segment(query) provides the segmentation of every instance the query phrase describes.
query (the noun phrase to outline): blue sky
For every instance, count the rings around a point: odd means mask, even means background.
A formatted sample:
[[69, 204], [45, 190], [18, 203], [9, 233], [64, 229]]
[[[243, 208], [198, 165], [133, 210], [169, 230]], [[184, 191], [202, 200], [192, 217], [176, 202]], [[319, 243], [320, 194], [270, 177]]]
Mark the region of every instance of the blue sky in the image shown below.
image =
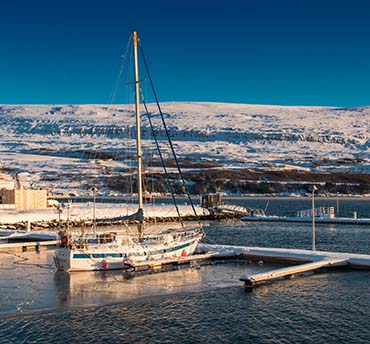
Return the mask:
[[202, 0], [172, 1], [66, 0], [1, 0], [0, 5], [0, 103], [109, 103], [112, 89], [120, 67], [122, 55], [132, 28], [138, 29], [159, 97], [163, 101], [201, 101], [296, 105], [316, 105], [349, 106], [370, 105], [370, 1], [362, 0], [246, 0], [208, 1]]

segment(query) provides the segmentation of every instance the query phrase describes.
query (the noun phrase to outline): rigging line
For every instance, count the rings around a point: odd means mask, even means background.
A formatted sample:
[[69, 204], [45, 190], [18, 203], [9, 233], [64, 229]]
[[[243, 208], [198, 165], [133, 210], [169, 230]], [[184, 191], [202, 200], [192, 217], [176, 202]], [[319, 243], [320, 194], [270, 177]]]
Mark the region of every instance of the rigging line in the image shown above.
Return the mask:
[[149, 69], [143, 50], [139, 40], [139, 46], [140, 50], [148, 77], [157, 106], [158, 110], [160, 114], [163, 126], [173, 155], [179, 175], [183, 185], [185, 192], [190, 203], [195, 216], [199, 225], [200, 225], [200, 221], [197, 213], [195, 209], [194, 204], [188, 192], [187, 193], [187, 189], [183, 175], [180, 169], [178, 160], [171, 140], [167, 126], [164, 120], [164, 118], [158, 99], [154, 86]]
[[131, 34], [128, 40], [125, 52], [121, 57], [122, 57], [122, 60], [119, 72], [114, 84], [113, 90], [112, 90], [109, 102], [111, 104], [113, 103], [113, 99], [117, 93], [117, 91], [121, 77], [123, 73], [125, 61], [127, 60], [127, 56], [129, 56], [128, 51], [129, 53], [131, 43], [132, 41], [132, 36]]
[[[126, 107], [126, 111], [129, 115], [133, 112], [132, 108], [132, 104], [134, 103], [134, 95], [130, 86], [132, 76], [130, 72], [133, 68], [133, 53], [127, 53], [128, 58], [126, 60], [126, 69], [123, 76], [124, 86], [125, 90], [123, 94], [123, 103], [128, 105]], [[131, 130], [132, 129], [130, 125], [126, 123], [125, 126], [125, 132], [127, 136], [125, 143], [124, 155], [128, 172], [133, 168], [132, 154], [131, 139], [132, 139]], [[132, 173], [130, 173], [125, 175], [125, 187], [124, 192], [125, 192], [131, 195], [133, 194], [133, 180]], [[132, 38], [132, 34], [131, 34], [128, 47], [131, 52], [133, 49]], [[133, 198], [129, 197], [127, 204], [127, 208], [131, 204], [133, 204]]]
[[143, 103], [146, 113], [152, 132], [156, 147], [159, 154], [162, 166], [164, 170], [166, 183], [170, 191], [176, 210], [181, 223], [182, 227], [184, 227], [184, 225], [181, 219], [181, 215], [179, 209], [176, 199], [174, 195], [174, 191], [171, 184], [169, 179], [169, 175], [166, 167], [164, 161], [159, 145], [156, 133], [155, 132], [154, 128], [146, 103], [144, 99], [144, 95], [140, 92], [141, 94]]
[[120, 82], [124, 67], [124, 61], [125, 63], [124, 59], [121, 64], [119, 72], [115, 81], [113, 89], [111, 93], [111, 95], [109, 100], [109, 104], [113, 104], [113, 100], [117, 93], [118, 87]]

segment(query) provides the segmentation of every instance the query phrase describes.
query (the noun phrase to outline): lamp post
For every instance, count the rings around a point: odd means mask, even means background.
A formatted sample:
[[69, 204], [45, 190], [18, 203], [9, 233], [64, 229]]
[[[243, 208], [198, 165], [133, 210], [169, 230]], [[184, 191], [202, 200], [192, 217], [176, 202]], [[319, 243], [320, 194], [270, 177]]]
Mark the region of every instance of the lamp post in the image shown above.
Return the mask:
[[314, 185], [312, 189], [312, 251], [315, 251], [316, 247], [315, 249], [315, 212], [314, 195], [315, 191], [317, 191], [317, 187]]
[[338, 191], [336, 195], [337, 210], [337, 217], [339, 217], [339, 198]]
[[92, 188], [93, 196], [93, 230], [95, 236], [96, 234], [96, 196], [97, 188], [95, 187]]

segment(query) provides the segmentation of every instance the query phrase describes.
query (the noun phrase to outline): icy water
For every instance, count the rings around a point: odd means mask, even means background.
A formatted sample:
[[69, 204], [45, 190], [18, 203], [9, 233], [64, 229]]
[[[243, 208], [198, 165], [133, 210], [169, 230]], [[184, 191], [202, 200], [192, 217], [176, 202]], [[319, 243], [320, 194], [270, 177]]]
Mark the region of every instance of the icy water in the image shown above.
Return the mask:
[[[0, 343], [214, 343], [370, 343], [370, 272], [342, 270], [282, 281], [260, 287], [251, 292], [246, 291], [239, 279], [240, 275], [271, 269], [271, 265], [240, 262], [193, 267], [174, 271], [131, 277], [121, 271], [101, 272], [68, 273], [56, 272], [52, 262], [52, 250], [39, 253], [0, 254]], [[206, 228], [207, 237], [204, 241], [210, 243], [274, 247], [290, 247], [311, 249], [311, 224], [277, 223], [252, 223], [238, 222], [211, 222]], [[370, 227], [346, 225], [317, 225], [317, 250], [369, 253], [370, 243]], [[296, 210], [310, 207], [310, 200], [274, 200], [269, 202], [268, 211], [273, 214], [290, 215]], [[370, 217], [370, 200], [340, 202], [341, 210], [350, 214], [356, 210], [361, 217]], [[266, 201], [236, 200], [235, 203], [264, 208]], [[335, 205], [335, 200], [322, 200], [323, 205]]]

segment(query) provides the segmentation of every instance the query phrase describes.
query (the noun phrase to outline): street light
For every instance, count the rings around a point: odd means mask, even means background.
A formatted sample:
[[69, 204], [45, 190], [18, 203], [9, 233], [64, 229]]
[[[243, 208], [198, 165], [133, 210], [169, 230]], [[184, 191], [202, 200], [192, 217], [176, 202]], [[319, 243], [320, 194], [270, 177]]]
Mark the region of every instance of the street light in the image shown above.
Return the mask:
[[338, 199], [339, 194], [337, 190], [336, 198], [337, 208], [337, 213], [336, 217], [339, 217], [339, 197]]
[[314, 195], [315, 191], [317, 191], [317, 187], [314, 185], [313, 184], [312, 191], [312, 251], [315, 251], [315, 212]]
[[93, 196], [93, 230], [95, 236], [96, 234], [96, 192], [98, 191], [96, 187], [94, 187], [92, 188]]

